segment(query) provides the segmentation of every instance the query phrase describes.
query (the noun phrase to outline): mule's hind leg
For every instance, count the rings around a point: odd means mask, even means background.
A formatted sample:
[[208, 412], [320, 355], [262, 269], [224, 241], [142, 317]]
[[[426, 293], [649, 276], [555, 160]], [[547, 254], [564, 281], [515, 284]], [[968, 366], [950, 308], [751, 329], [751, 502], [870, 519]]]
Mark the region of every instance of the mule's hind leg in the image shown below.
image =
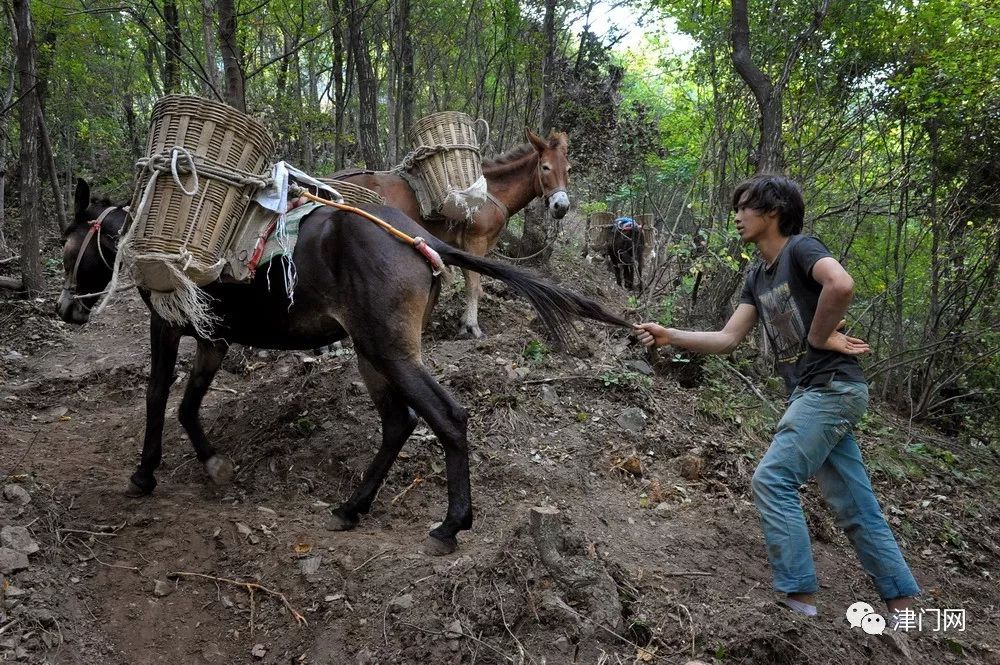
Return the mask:
[[362, 481], [350, 498], [333, 512], [332, 529], [345, 530], [353, 528], [358, 523], [359, 515], [367, 514], [388, 472], [406, 441], [412, 433], [417, 423], [417, 416], [408, 405], [400, 390], [391, 384], [360, 352], [358, 358], [359, 369], [369, 393], [381, 418], [382, 434], [382, 444], [363, 476]]
[[[465, 284], [466, 306], [462, 319], [461, 327], [459, 332], [462, 337], [477, 339], [484, 337], [485, 335], [478, 322], [479, 302], [483, 295], [481, 274], [463, 268], [463, 273]], [[463, 234], [462, 242], [459, 246], [465, 251], [478, 256], [485, 256], [490, 247], [490, 239], [484, 236], [471, 236]]]
[[205, 467], [212, 480], [217, 484], [226, 484], [231, 479], [233, 467], [232, 462], [224, 456], [218, 454], [208, 440], [201, 424], [199, 414], [202, 401], [228, 350], [228, 344], [221, 341], [199, 340], [197, 350], [193, 365], [178, 412], [179, 420], [187, 433], [195, 450], [197, 458]]
[[180, 330], [166, 324], [157, 314], [151, 314], [150, 324], [151, 364], [146, 397], [146, 417], [144, 441], [139, 465], [131, 477], [125, 492], [127, 496], [136, 497], [151, 494], [157, 483], [154, 473], [161, 461], [162, 453], [162, 434], [167, 400], [175, 366], [181, 334]]
[[437, 555], [453, 552], [457, 546], [456, 534], [460, 531], [471, 528], [473, 519], [471, 500], [467, 430], [468, 414], [416, 359], [385, 361], [381, 365], [386, 376], [400, 389], [411, 406], [426, 421], [437, 436], [445, 451], [448, 494], [448, 507], [445, 519], [439, 526], [431, 531], [426, 546], [428, 553]]

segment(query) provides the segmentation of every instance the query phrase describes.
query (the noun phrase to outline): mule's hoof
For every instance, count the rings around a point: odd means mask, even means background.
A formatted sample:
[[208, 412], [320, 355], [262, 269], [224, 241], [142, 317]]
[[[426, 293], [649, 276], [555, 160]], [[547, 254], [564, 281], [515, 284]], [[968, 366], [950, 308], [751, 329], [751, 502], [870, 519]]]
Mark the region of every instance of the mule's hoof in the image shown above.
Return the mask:
[[428, 536], [425, 541], [423, 547], [423, 552], [428, 555], [433, 556], [441, 556], [450, 554], [456, 551], [458, 545], [456, 537], [449, 537], [445, 539], [441, 539], [433, 536]]
[[334, 531], [346, 531], [354, 529], [358, 523], [357, 519], [352, 520], [337, 513], [338, 512], [332, 512], [329, 522], [329, 528]]
[[480, 339], [485, 337], [486, 335], [478, 325], [473, 326], [469, 325], [463, 325], [459, 332], [460, 338], [467, 339]]
[[126, 497], [133, 498], [139, 498], [147, 496], [151, 494], [153, 490], [147, 490], [142, 488], [131, 480], [130, 479], [123, 493]]
[[212, 481], [218, 485], [225, 485], [229, 483], [233, 474], [233, 463], [225, 456], [216, 454], [211, 457], [205, 462], [204, 466]]

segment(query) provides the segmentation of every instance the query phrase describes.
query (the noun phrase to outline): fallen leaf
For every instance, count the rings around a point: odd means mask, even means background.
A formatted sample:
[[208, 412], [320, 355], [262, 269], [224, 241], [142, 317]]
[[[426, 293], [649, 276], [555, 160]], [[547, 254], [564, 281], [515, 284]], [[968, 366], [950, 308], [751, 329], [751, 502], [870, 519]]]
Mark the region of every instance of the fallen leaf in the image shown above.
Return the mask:
[[312, 545], [308, 543], [302, 542], [294, 545], [292, 550], [297, 554], [306, 554], [312, 550]]

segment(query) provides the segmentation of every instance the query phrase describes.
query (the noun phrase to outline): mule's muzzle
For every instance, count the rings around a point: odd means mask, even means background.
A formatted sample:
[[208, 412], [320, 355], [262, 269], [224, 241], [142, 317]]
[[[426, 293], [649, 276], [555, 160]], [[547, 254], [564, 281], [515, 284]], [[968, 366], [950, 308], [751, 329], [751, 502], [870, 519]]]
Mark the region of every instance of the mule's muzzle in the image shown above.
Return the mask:
[[557, 219], [563, 218], [569, 210], [570, 206], [570, 201], [566, 191], [555, 191], [549, 197], [548, 203], [549, 210], [553, 217]]
[[83, 305], [82, 301], [75, 297], [72, 290], [64, 288], [56, 304], [56, 310], [58, 315], [64, 322], [83, 325], [89, 320], [90, 310]]

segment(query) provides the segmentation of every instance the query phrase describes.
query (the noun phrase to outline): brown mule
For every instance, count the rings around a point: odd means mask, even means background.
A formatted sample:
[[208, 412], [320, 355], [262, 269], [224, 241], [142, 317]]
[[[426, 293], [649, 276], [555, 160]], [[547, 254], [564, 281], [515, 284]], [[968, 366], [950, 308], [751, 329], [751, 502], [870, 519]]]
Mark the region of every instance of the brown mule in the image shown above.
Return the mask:
[[[397, 207], [440, 239], [473, 255], [484, 256], [495, 247], [500, 234], [510, 218], [536, 198], [542, 197], [554, 218], [562, 218], [569, 211], [570, 201], [567, 193], [569, 165], [567, 155], [567, 139], [565, 133], [553, 132], [546, 141], [526, 128], [525, 135], [529, 142], [492, 160], [484, 161], [482, 167], [491, 197], [467, 223], [444, 220], [421, 219], [418, 200], [404, 179], [390, 172], [350, 171], [340, 172], [332, 177], [361, 185], [377, 192], [393, 207]], [[463, 269], [465, 279], [466, 307], [462, 322], [462, 334], [476, 338], [484, 336], [478, 322], [478, 303], [482, 292], [479, 273]]]
[[[133, 496], [150, 494], [156, 486], [155, 472], [160, 463], [166, 405], [181, 336], [196, 337], [197, 351], [178, 414], [199, 459], [215, 482], [226, 482], [231, 474], [233, 464], [213, 448], [198, 418], [201, 403], [231, 343], [276, 349], [313, 349], [350, 336], [356, 350], [360, 372], [381, 419], [382, 444], [351, 497], [333, 511], [333, 529], [350, 529], [368, 512], [389, 469], [421, 416], [445, 448], [448, 504], [445, 520], [430, 532], [426, 550], [437, 555], [453, 551], [457, 546], [456, 533], [472, 526], [466, 410], [428, 373], [421, 360], [421, 331], [436, 301], [439, 282], [422, 256], [369, 221], [349, 213], [321, 207], [303, 219], [294, 254], [297, 276], [291, 305], [281, 285], [280, 258], [271, 262], [248, 284], [212, 283], [203, 289], [212, 297], [212, 311], [218, 320], [211, 340], [197, 336], [192, 329], [172, 326], [150, 310], [151, 368], [146, 399], [145, 435], [140, 461], [126, 492]], [[595, 302], [508, 265], [464, 253], [431, 236], [397, 209], [385, 207], [365, 208], [410, 235], [422, 235], [447, 265], [470, 269], [502, 281], [528, 300], [557, 340], [563, 339], [572, 319], [584, 317], [620, 326], [630, 325]], [[89, 190], [78, 184], [76, 222], [66, 235], [63, 264], [68, 275], [75, 270], [78, 283], [99, 292], [112, 276], [95, 243], [82, 242], [102, 207], [89, 205]], [[81, 324], [89, 318], [89, 308], [76, 308], [73, 292], [63, 292], [57, 310], [64, 320]], [[118, 209], [103, 221], [120, 231], [125, 212]], [[116, 248], [104, 246], [105, 259], [113, 261]]]

